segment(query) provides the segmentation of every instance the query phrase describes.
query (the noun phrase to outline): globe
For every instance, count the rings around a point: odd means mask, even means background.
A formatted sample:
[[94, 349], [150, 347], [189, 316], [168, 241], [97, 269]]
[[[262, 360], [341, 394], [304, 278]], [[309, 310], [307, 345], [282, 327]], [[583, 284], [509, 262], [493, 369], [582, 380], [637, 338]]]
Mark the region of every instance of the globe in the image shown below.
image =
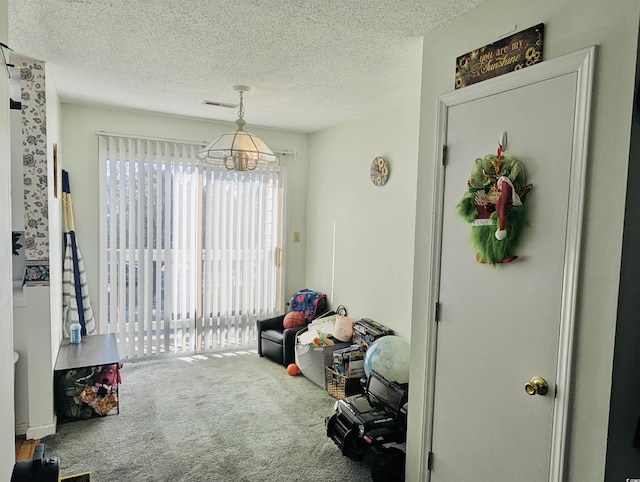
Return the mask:
[[408, 342], [402, 338], [394, 335], [388, 335], [379, 338], [370, 345], [365, 354], [364, 361], [364, 368], [367, 378], [373, 369], [374, 370], [388, 380], [400, 383], [408, 383], [409, 379], [409, 357], [410, 347]]

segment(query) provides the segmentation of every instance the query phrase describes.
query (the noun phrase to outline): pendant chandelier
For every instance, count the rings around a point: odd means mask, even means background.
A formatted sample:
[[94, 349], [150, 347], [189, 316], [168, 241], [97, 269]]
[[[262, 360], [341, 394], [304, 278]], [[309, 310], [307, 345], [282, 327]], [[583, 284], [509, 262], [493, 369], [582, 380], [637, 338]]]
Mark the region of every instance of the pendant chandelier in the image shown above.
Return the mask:
[[244, 130], [245, 125], [244, 116], [243, 93], [250, 91], [249, 87], [237, 84], [233, 89], [239, 92], [240, 100], [238, 118], [235, 123], [237, 127], [237, 131], [224, 134], [208, 145], [199, 153], [199, 157], [206, 163], [214, 165], [224, 165], [228, 170], [241, 171], [253, 170], [259, 167], [270, 167], [278, 165], [278, 158], [260, 138]]

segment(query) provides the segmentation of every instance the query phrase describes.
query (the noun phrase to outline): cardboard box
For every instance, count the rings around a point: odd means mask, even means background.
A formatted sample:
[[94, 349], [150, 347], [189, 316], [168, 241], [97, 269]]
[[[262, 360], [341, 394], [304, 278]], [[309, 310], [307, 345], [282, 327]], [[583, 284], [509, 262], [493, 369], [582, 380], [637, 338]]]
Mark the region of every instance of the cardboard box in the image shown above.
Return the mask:
[[360, 344], [367, 348], [377, 339], [384, 336], [393, 334], [393, 330], [377, 322], [367, 318], [364, 318], [355, 322], [353, 328], [353, 333], [352, 342]]
[[333, 357], [332, 370], [341, 375], [349, 378], [356, 377], [360, 377], [364, 376], [364, 360], [365, 348], [359, 344], [355, 344], [348, 347], [337, 350], [333, 352]]

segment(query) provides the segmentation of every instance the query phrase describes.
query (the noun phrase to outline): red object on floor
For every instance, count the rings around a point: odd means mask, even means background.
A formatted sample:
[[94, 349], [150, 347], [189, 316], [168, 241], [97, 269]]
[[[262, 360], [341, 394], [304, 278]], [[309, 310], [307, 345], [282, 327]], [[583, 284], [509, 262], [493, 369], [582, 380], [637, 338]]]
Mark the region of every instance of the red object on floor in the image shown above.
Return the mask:
[[298, 366], [294, 363], [290, 364], [289, 364], [287, 368], [287, 373], [292, 376], [294, 376], [298, 375], [299, 371], [299, 370]]

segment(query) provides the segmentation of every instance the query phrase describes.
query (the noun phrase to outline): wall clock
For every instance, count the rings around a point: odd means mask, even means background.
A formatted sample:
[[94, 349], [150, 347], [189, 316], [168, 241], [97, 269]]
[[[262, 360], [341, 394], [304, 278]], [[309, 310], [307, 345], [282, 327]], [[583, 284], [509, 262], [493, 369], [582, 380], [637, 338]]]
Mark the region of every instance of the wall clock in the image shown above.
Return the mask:
[[371, 179], [374, 185], [379, 186], [383, 186], [387, 182], [389, 175], [389, 162], [382, 157], [378, 156], [373, 160], [371, 165], [370, 172]]

